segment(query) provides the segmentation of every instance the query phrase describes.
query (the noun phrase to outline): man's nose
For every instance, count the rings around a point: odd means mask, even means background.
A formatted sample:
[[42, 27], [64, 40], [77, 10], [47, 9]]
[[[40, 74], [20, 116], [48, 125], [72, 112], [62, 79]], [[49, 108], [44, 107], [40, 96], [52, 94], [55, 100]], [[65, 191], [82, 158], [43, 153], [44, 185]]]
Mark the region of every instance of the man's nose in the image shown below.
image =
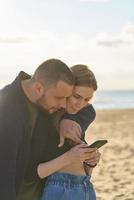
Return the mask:
[[60, 106], [65, 109], [66, 108], [67, 100], [66, 98], [62, 100]]

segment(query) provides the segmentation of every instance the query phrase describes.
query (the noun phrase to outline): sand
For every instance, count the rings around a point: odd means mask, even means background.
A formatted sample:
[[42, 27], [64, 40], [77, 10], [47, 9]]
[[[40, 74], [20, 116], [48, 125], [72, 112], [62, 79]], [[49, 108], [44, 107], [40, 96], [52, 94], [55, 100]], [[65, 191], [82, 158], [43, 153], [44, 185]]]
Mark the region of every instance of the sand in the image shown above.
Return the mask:
[[97, 200], [134, 200], [134, 109], [128, 110], [97, 110], [97, 116], [95, 121], [88, 129], [86, 133], [87, 142], [91, 143], [97, 139], [107, 139], [108, 143], [100, 149], [101, 154], [101, 158], [98, 166], [94, 169], [92, 177], [92, 181], [96, 189], [97, 196]]

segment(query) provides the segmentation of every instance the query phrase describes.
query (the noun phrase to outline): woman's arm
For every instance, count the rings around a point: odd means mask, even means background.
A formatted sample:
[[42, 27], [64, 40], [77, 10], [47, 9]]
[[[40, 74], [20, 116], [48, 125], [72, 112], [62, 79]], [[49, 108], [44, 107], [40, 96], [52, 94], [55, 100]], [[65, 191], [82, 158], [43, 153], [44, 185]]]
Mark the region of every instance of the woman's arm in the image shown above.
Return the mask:
[[50, 161], [43, 163], [39, 164], [37, 170], [38, 175], [40, 178], [44, 178], [55, 172], [59, 170], [65, 166], [70, 164], [70, 159], [69, 161], [68, 154], [66, 153]]
[[93, 159], [96, 153], [96, 151], [94, 149], [84, 148], [88, 145], [84, 144], [79, 144], [81, 145], [77, 145], [71, 149], [67, 152], [60, 156], [54, 159], [44, 163], [40, 163], [37, 168], [37, 172], [39, 177], [42, 178], [44, 178], [55, 172], [60, 170], [62, 168], [73, 163], [82, 162], [88, 159]]

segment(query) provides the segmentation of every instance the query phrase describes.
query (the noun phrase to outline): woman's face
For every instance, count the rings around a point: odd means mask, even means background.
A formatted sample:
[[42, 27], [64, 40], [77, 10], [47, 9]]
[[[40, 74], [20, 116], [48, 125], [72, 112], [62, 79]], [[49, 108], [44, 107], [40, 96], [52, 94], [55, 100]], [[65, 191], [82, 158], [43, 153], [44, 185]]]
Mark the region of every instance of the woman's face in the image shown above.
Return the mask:
[[81, 109], [87, 105], [93, 96], [94, 92], [94, 89], [86, 86], [75, 86], [73, 92], [72, 96], [70, 96], [67, 100], [67, 105], [66, 109], [67, 113], [72, 114], [74, 114], [81, 110]]

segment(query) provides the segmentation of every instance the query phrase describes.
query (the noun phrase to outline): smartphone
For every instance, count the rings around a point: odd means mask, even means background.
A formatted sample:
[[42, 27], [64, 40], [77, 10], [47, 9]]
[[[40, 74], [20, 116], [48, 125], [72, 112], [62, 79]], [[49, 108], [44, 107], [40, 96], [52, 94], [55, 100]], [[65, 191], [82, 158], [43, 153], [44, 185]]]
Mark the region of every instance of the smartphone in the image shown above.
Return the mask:
[[88, 145], [88, 148], [97, 148], [98, 149], [99, 148], [108, 142], [107, 140], [98, 140], [96, 141], [90, 145]]

